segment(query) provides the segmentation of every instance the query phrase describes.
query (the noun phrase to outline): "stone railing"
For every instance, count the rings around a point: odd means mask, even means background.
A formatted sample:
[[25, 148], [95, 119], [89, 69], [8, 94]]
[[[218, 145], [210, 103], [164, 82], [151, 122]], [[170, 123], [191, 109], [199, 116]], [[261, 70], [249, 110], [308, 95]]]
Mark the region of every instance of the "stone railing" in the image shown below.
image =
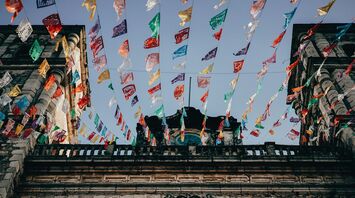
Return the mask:
[[134, 147], [127, 145], [111, 145], [105, 150], [104, 145], [37, 145], [35, 148], [33, 153], [29, 156], [29, 160], [72, 160], [89, 159], [103, 159], [122, 160], [126, 159], [157, 160], [227, 160], [260, 159], [286, 159], [290, 158], [325, 159], [333, 158], [351, 159], [351, 152], [336, 148], [332, 146], [308, 146], [306, 147], [300, 146], [278, 145], [271, 143], [267, 143], [263, 145], [220, 146], [171, 146], [149, 147]]

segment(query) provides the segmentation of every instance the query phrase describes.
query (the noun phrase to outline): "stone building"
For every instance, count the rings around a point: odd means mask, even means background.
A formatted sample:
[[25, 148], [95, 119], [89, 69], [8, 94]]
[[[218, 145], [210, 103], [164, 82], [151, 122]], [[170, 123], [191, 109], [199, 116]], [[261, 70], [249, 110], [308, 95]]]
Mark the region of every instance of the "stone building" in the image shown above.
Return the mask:
[[[355, 90], [353, 92], [355, 75], [353, 67], [349, 67], [350, 63], [354, 64], [355, 54], [355, 27], [353, 24], [350, 28], [337, 44], [326, 59], [324, 56], [324, 49], [330, 46], [336, 38], [336, 34], [340, 31], [337, 27], [344, 24], [321, 24], [309, 41], [304, 39], [308, 30], [317, 24], [296, 24], [293, 28], [292, 46], [291, 55], [291, 63], [296, 61], [297, 57], [293, 56], [298, 50], [301, 44], [307, 44], [306, 47], [300, 55], [300, 61], [297, 67], [293, 69], [288, 86], [288, 96], [294, 95], [293, 88], [299, 87], [305, 85], [307, 80], [311, 78], [310, 85], [303, 88], [293, 103], [293, 107], [300, 118], [304, 120], [301, 127], [301, 145], [325, 145], [323, 144], [351, 147], [355, 154], [354, 120], [355, 116]], [[320, 96], [326, 94], [317, 101], [314, 96]], [[320, 75], [316, 73], [321, 66]], [[316, 102], [314, 105], [308, 105], [314, 103], [312, 100]]]
[[[12, 26], [0, 26], [0, 78], [3, 79], [6, 77], [10, 78], [9, 83], [3, 84], [0, 88], [0, 110], [1, 114], [0, 135], [1, 139], [0, 156], [0, 179], [1, 183], [0, 188], [0, 195], [10, 194], [19, 175], [23, 169], [23, 161], [25, 156], [36, 143], [45, 144], [66, 143], [70, 143], [74, 144], [78, 143], [77, 137], [77, 129], [76, 125], [79, 120], [79, 116], [83, 110], [78, 107], [78, 101], [84, 96], [90, 97], [90, 87], [88, 79], [88, 72], [86, 52], [86, 35], [84, 26], [64, 26], [60, 33], [52, 40], [47, 30], [44, 26], [32, 26], [33, 32], [25, 42], [23, 43], [16, 32], [17, 26]], [[43, 50], [38, 59], [34, 61], [29, 52], [36, 39]], [[39, 71], [40, 64], [45, 60], [49, 63], [49, 69], [43, 77]], [[73, 73], [77, 71], [80, 77], [77, 81], [73, 82]], [[73, 93], [73, 91], [80, 83], [83, 88], [80, 92]], [[49, 78], [53, 78], [53, 83], [47, 89], [45, 86]], [[67, 40], [67, 46], [60, 43], [64, 35]], [[70, 54], [70, 64], [65, 49], [69, 49]], [[15, 109], [21, 107], [20, 111]], [[13, 123], [12, 126], [8, 123]]]

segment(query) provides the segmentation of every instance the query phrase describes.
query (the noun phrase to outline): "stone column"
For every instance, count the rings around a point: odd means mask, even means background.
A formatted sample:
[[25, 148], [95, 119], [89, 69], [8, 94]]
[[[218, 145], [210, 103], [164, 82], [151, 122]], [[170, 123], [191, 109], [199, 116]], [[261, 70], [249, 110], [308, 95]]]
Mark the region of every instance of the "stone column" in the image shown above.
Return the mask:
[[[332, 74], [332, 76], [334, 80], [338, 85], [343, 94], [344, 93], [350, 90], [354, 85], [354, 83], [352, 79], [347, 75], [343, 74], [344, 71], [343, 69], [336, 69]], [[355, 91], [351, 91], [344, 99], [345, 100], [349, 103], [350, 107], [348, 108], [351, 109], [355, 110]], [[339, 75], [339, 73], [340, 73], [344, 75]]]
[[64, 78], [65, 74], [61, 70], [57, 69], [53, 69], [49, 74], [49, 75], [53, 74], [55, 77], [56, 81], [48, 91], [44, 89], [43, 89], [41, 94], [38, 99], [36, 105], [35, 105], [37, 109], [37, 115], [43, 115], [47, 109], [49, 105], [52, 100], [52, 97], [57, 88], [57, 86], [61, 83]]

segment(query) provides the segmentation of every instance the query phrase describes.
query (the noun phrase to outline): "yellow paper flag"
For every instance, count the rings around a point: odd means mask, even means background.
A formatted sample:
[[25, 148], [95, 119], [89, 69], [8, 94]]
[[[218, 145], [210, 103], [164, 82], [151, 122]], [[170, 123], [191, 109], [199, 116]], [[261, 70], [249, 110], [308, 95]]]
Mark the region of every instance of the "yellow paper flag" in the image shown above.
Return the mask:
[[187, 21], [188, 23], [191, 19], [192, 11], [192, 6], [187, 9], [182, 11], [179, 11], [178, 15], [181, 20], [180, 25], [180, 26], [184, 26]]
[[141, 115], [142, 108], [140, 107], [142, 106], [139, 106], [137, 111], [135, 112], [134, 117], [137, 118]]
[[50, 68], [50, 66], [47, 60], [48, 59], [44, 59], [40, 65], [38, 69], [38, 73], [44, 78], [46, 78], [46, 75], [48, 71]]
[[102, 72], [99, 76], [97, 80], [98, 85], [99, 84], [106, 80], [110, 79], [110, 73], [108, 69], [106, 69], [106, 70]]
[[8, 94], [9, 97], [14, 97], [18, 96], [21, 92], [21, 90], [18, 85], [15, 85], [10, 91]]
[[86, 8], [90, 13], [89, 19], [92, 20], [93, 20], [96, 10], [96, 0], [84, 0], [83, 4], [82, 2], [82, 7], [84, 7], [85, 5]]
[[150, 87], [160, 76], [160, 70], [159, 68], [156, 72], [151, 75], [150, 74], [150, 79], [148, 83]]
[[331, 8], [335, 2], [337, 0], [332, 0], [325, 6], [321, 7], [317, 9], [318, 12], [318, 16], [322, 16], [326, 15]]
[[203, 69], [200, 73], [201, 74], [207, 74], [213, 71], [213, 66], [214, 68], [213, 64], [210, 64], [210, 65]]
[[15, 133], [17, 136], [20, 135], [24, 127], [24, 125], [20, 124], [18, 124], [16, 128]]

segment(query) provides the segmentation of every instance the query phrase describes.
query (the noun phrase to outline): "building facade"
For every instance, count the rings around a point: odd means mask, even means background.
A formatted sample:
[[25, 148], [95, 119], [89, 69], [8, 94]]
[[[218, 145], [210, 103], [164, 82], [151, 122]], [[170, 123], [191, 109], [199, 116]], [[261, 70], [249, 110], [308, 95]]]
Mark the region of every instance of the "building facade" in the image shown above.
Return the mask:
[[81, 113], [85, 107], [79, 107], [78, 103], [85, 96], [90, 98], [90, 89], [86, 53], [86, 35], [84, 26], [64, 26], [60, 33], [52, 40], [45, 26], [32, 26], [33, 33], [24, 41], [16, 34], [18, 26], [0, 26], [0, 130], [1, 142], [0, 157], [1, 161], [0, 178], [1, 183], [0, 187], [1, 195], [10, 194], [14, 186], [14, 182], [23, 169], [23, 161], [26, 155], [35, 144], [51, 144], [67, 143], [78, 144], [77, 125]]
[[[338, 42], [335, 42], [340, 31], [339, 27], [347, 24], [296, 24], [293, 28], [292, 46], [291, 55], [291, 63], [296, 61], [298, 57], [293, 55], [303, 48], [299, 56], [299, 64], [291, 71], [291, 75], [288, 86], [288, 98], [294, 98], [292, 105], [296, 113], [302, 119], [300, 145], [328, 145], [345, 146], [351, 148], [355, 154], [354, 120], [355, 116], [355, 110], [354, 71], [353, 67], [355, 56], [355, 25], [351, 26]], [[298, 94], [294, 92], [297, 88], [305, 86]], [[328, 50], [331, 45], [332, 49]], [[307, 80], [309, 84], [307, 87]]]

